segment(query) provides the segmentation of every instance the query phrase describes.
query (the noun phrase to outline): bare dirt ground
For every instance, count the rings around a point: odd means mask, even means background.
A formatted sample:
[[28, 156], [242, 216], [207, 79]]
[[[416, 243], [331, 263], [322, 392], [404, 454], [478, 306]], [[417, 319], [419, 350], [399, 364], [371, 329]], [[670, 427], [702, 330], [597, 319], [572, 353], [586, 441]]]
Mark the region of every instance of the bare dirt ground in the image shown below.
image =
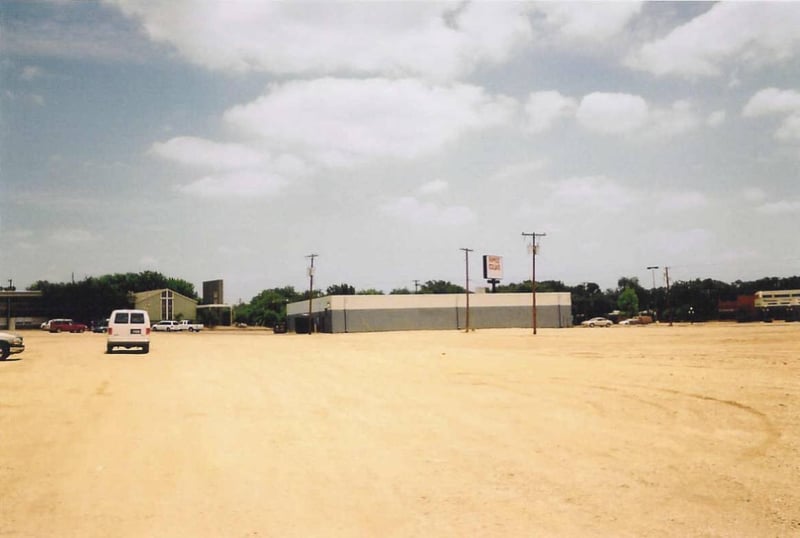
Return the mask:
[[27, 351], [0, 365], [0, 537], [468, 536], [641, 536], [768, 537], [800, 535], [800, 323], [690, 325], [548, 330], [500, 330], [329, 335], [276, 335], [263, 331], [208, 331], [198, 334], [153, 334], [150, 354], [106, 354], [104, 335], [25, 332]]

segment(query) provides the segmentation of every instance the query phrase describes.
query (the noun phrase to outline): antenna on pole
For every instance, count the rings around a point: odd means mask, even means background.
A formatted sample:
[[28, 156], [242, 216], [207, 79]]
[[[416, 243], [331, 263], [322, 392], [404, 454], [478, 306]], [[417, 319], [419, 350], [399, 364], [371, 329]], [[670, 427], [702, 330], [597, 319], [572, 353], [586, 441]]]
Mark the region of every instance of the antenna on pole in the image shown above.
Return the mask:
[[533, 232], [529, 233], [523, 232], [522, 236], [531, 238], [530, 250], [532, 255], [532, 277], [531, 281], [532, 287], [532, 320], [533, 334], [537, 335], [537, 323], [536, 300], [536, 264], [535, 264], [538, 247], [537, 238], [546, 236], [546, 234]]
[[309, 281], [310, 281], [309, 288], [309, 296], [308, 319], [308, 334], [312, 334], [313, 330], [312, 306], [313, 292], [314, 266], [314, 259], [319, 256], [316, 254], [311, 254], [305, 257], [310, 258], [310, 265], [308, 269]]

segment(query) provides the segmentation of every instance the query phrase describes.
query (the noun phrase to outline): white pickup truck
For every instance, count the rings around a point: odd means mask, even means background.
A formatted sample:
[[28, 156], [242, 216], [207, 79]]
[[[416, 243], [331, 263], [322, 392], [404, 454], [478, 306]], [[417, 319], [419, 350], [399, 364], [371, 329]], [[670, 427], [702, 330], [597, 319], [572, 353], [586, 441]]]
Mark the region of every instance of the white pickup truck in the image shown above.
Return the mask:
[[181, 320], [177, 325], [183, 330], [187, 330], [191, 332], [197, 332], [201, 331], [204, 327], [204, 325], [200, 323], [192, 323], [191, 320]]

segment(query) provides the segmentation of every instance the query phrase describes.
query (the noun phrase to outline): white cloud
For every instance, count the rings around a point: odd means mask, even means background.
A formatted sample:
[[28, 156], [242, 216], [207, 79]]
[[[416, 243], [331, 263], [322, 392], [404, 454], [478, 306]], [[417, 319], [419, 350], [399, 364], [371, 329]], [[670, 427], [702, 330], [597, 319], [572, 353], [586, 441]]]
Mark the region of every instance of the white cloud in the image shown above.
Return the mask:
[[42, 95], [33, 93], [19, 93], [7, 90], [2, 94], [3, 98], [15, 102], [20, 102], [26, 104], [37, 106], [42, 106], [45, 104], [45, 100]]
[[577, 2], [573, 3], [551, 2], [540, 3], [537, 8], [544, 13], [547, 22], [557, 28], [561, 35], [569, 39], [588, 41], [601, 41], [606, 40], [621, 32], [632, 18], [640, 12], [642, 6], [640, 2]]
[[755, 187], [750, 187], [752, 188], [747, 188], [742, 191], [742, 196], [746, 201], [751, 202], [760, 202], [766, 198], [766, 193], [762, 189]]
[[756, 117], [776, 115], [784, 116], [781, 124], [775, 133], [775, 139], [788, 142], [800, 141], [800, 92], [793, 90], [780, 90], [776, 88], [766, 88], [756, 93], [747, 103], [742, 112], [743, 117]]
[[696, 129], [701, 123], [691, 104], [688, 101], [680, 100], [674, 103], [669, 109], [655, 109], [651, 111], [649, 120], [648, 131], [648, 135], [662, 137], [676, 136]]
[[155, 268], [159, 266], [159, 262], [158, 258], [149, 255], [145, 255], [138, 260], [138, 266], [146, 268]]
[[289, 2], [179, 2], [172, 0], [106, 0], [121, 9], [127, 16], [140, 20], [147, 35], [155, 41], [170, 43], [189, 61], [208, 68], [237, 72], [258, 71], [294, 75], [321, 74], [420, 75], [441, 79], [472, 71], [479, 63], [505, 61], [517, 45], [531, 40], [532, 34], [526, 13], [531, 7], [523, 3], [472, 3], [460, 5], [453, 3], [316, 3], [312, 5]]
[[77, 243], [83, 243], [95, 241], [100, 239], [100, 237], [90, 231], [83, 229], [70, 229], [67, 228], [63, 229], [57, 230], [50, 235], [51, 242], [72, 244]]
[[242, 170], [216, 175], [209, 175], [188, 184], [175, 187], [180, 192], [201, 197], [220, 198], [247, 198], [271, 196], [278, 194], [288, 183], [286, 179], [279, 176], [267, 174], [249, 170]]
[[225, 113], [224, 118], [233, 127], [243, 133], [258, 137], [272, 145], [299, 151], [323, 164], [344, 164], [385, 157], [414, 158], [437, 150], [468, 132], [481, 130], [509, 122], [516, 103], [507, 98], [489, 96], [479, 87], [463, 84], [431, 86], [417, 80], [405, 79], [398, 80], [378, 79], [355, 80], [326, 78], [307, 81], [297, 81], [271, 86], [267, 94], [250, 103], [234, 107]]
[[756, 117], [770, 115], [793, 113], [800, 112], [800, 92], [793, 90], [782, 90], [775, 88], [767, 88], [761, 90], [751, 97], [742, 110], [743, 117]]
[[612, 135], [627, 135], [636, 133], [651, 138], [674, 137], [696, 129], [703, 123], [691, 102], [684, 100], [675, 101], [669, 108], [651, 107], [641, 96], [619, 93], [598, 93], [587, 94], [581, 101], [576, 114], [577, 119], [580, 125], [593, 132]]
[[543, 91], [539, 92], [532, 92], [529, 96], [525, 106], [528, 119], [527, 129], [531, 132], [536, 133], [540, 133], [550, 129], [559, 119], [574, 115], [578, 105], [575, 99], [561, 95], [558, 91]]
[[542, 159], [508, 165], [495, 172], [488, 180], [492, 182], [501, 182], [521, 180], [528, 181], [546, 167], [546, 161]]
[[419, 187], [418, 192], [424, 195], [440, 193], [446, 191], [449, 187], [448, 182], [440, 179], [437, 179], [430, 182], [426, 183]]
[[759, 206], [755, 210], [759, 213], [769, 215], [777, 215], [800, 214], [800, 200], [779, 200], [781, 201], [765, 203]]
[[618, 211], [630, 206], [637, 200], [636, 195], [631, 189], [627, 188], [604, 176], [587, 176], [570, 178], [559, 181], [552, 185], [552, 190], [549, 197], [549, 206], [566, 209], [576, 209], [580, 210], [588, 208], [600, 210]]
[[465, 224], [474, 220], [475, 216], [472, 210], [465, 206], [440, 206], [431, 202], [422, 202], [413, 197], [401, 197], [386, 202], [380, 206], [380, 211], [385, 215], [416, 224], [427, 224], [441, 226], [455, 226]]
[[21, 73], [20, 78], [26, 81], [31, 81], [41, 77], [44, 75], [44, 71], [40, 67], [34, 66], [24, 66]]
[[775, 134], [776, 138], [783, 141], [795, 141], [800, 142], [800, 112], [789, 116], [784, 120]]
[[208, 168], [220, 170], [252, 167], [263, 164], [265, 160], [264, 155], [250, 148], [238, 144], [220, 143], [196, 137], [176, 137], [162, 143], [154, 143], [150, 151], [154, 154], [165, 159], [189, 166]]
[[705, 255], [712, 250], [715, 242], [715, 233], [704, 228], [690, 228], [686, 229], [655, 230], [646, 232], [643, 237], [643, 242], [651, 246], [653, 252], [659, 252], [664, 260], [684, 254], [697, 255], [701, 254]]
[[706, 120], [706, 124], [710, 127], [717, 127], [721, 125], [725, 122], [727, 116], [726, 111], [722, 110], [718, 110], [709, 114]]
[[232, 198], [265, 197], [276, 195], [283, 190], [288, 183], [288, 177], [300, 177], [309, 174], [311, 169], [306, 163], [292, 155], [281, 155], [273, 159], [268, 152], [260, 151], [242, 144], [220, 143], [193, 137], [175, 137], [163, 143], [154, 143], [149, 152], [160, 157], [186, 166], [203, 169], [212, 172], [187, 184], [179, 185], [174, 189], [178, 192], [201, 197]]
[[708, 204], [708, 199], [704, 194], [694, 191], [674, 193], [661, 193], [657, 194], [656, 206], [659, 210], [666, 211], [681, 211], [705, 208]]
[[596, 132], [607, 134], [623, 134], [638, 130], [648, 121], [649, 108], [645, 100], [641, 96], [619, 93], [604, 93], [598, 92], [589, 94], [583, 97], [577, 111], [578, 122], [587, 129]]
[[709, 10], [683, 25], [676, 28], [663, 38], [646, 44], [627, 60], [629, 65], [659, 75], [707, 76], [719, 76], [728, 64], [759, 67], [794, 57], [800, 48], [800, 5], [788, 2], [724, 2], [713, 5]]

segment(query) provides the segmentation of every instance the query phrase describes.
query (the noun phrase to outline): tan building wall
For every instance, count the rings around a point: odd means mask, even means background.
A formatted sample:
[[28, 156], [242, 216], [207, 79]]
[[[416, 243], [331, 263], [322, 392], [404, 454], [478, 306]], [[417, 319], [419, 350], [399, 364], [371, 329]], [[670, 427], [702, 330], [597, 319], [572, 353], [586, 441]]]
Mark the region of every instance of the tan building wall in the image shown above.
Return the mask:
[[176, 320], [180, 319], [195, 320], [197, 315], [197, 301], [168, 289], [161, 289], [135, 293], [135, 308], [147, 311], [152, 322], [164, 320]]

